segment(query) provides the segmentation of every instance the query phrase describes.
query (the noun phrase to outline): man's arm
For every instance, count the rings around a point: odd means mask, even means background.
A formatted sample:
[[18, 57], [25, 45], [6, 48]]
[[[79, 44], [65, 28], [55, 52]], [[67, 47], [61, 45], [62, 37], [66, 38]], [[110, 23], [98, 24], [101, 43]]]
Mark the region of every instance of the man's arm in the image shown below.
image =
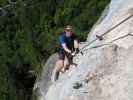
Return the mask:
[[79, 48], [79, 44], [78, 40], [74, 40], [74, 47], [75, 49]]
[[73, 37], [72, 35], [74, 42], [74, 47], [75, 49], [79, 48], [79, 40], [76, 34], [73, 33]]
[[62, 46], [65, 51], [69, 53], [72, 53], [70, 49], [69, 50], [64, 42], [62, 45]]
[[65, 42], [65, 38], [62, 34], [60, 37], [60, 41], [61, 45], [66, 52], [71, 53], [71, 52], [70, 48], [69, 50]]

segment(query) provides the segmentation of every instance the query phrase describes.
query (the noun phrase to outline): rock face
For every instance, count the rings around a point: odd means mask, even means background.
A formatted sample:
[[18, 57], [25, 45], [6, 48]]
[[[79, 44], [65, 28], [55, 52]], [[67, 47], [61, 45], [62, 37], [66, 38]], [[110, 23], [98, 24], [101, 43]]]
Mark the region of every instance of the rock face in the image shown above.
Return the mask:
[[[86, 45], [92, 41], [95, 40], [94, 42], [85, 48], [83, 50], [84, 55], [79, 54], [74, 58], [74, 62], [79, 65], [77, 67], [73, 66], [70, 66], [70, 69], [64, 74], [60, 76], [59, 80], [55, 83], [51, 84], [48, 89], [44, 94], [43, 90], [42, 93], [45, 95], [40, 96], [40, 100], [133, 100], [133, 67], [133, 26], [133, 16], [131, 16], [133, 13], [133, 0], [112, 0], [108, 8], [108, 10], [106, 10], [106, 14], [102, 14], [105, 16], [102, 16], [101, 20], [94, 26], [88, 37], [86, 42], [85, 43], [81, 45], [81, 49], [84, 45]], [[103, 35], [103, 40], [100, 41], [100, 40], [96, 38], [96, 35]], [[45, 87], [45, 85], [40, 85], [39, 89]], [[39, 83], [44, 82], [43, 80]]]
[[53, 84], [52, 83], [51, 81], [52, 73], [54, 69], [54, 67], [58, 57], [58, 55], [56, 53], [51, 56], [49, 58], [45, 64], [46, 65], [43, 64], [41, 64], [45, 66], [44, 67], [42, 71], [42, 74], [40, 80], [36, 82], [34, 86], [34, 91], [36, 92], [36, 96], [37, 95], [39, 100], [47, 100], [43, 98], [45, 98], [45, 95], [48, 89], [49, 85]]

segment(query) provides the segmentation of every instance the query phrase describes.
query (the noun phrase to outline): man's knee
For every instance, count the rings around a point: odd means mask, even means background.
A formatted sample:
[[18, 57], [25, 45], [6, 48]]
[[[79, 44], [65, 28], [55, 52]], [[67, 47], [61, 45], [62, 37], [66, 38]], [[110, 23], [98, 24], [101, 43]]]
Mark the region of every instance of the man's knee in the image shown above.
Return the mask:
[[58, 60], [56, 63], [56, 70], [59, 71], [64, 67], [64, 60]]

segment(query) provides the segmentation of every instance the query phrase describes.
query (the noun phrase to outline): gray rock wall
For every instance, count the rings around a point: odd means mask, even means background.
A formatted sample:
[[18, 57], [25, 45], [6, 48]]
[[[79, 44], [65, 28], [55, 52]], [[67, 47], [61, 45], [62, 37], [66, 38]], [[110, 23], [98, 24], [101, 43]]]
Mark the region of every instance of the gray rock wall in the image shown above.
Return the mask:
[[[50, 85], [47, 91], [46, 90], [44, 94], [45, 86], [46, 85], [40, 85], [39, 89], [40, 88], [44, 88], [44, 89], [41, 93], [45, 95], [40, 96], [40, 100], [133, 100], [133, 66], [133, 35], [132, 37], [133, 31], [133, 18], [131, 15], [133, 14], [133, 0], [111, 0], [111, 2], [107, 11], [102, 21], [101, 21], [95, 25], [91, 32], [88, 36], [87, 40], [83, 45], [82, 43], [81, 48], [85, 45], [94, 40], [96, 39], [93, 43], [85, 48], [85, 50], [83, 50], [84, 55], [79, 54], [74, 58], [74, 62], [79, 65], [77, 67], [73, 66], [70, 66], [70, 69], [65, 73], [60, 76], [59, 80], [55, 83]], [[96, 35], [101, 35], [105, 33], [113, 27], [120, 23], [121, 23], [121, 24], [107, 33], [107, 34], [103, 36], [103, 40], [101, 41], [96, 38]], [[125, 19], [129, 18], [126, 21]], [[124, 22], [122, 23], [123, 20], [125, 20]], [[128, 18], [130, 16], [132, 17]], [[94, 48], [91, 47], [96, 47]]]

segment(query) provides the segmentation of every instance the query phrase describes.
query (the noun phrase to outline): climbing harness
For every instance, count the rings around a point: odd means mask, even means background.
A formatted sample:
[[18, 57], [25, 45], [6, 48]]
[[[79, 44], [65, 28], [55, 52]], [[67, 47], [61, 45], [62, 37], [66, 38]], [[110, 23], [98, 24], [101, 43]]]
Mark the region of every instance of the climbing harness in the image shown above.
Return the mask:
[[[83, 56], [83, 52], [85, 48], [93, 43], [97, 40], [100, 39], [98, 40], [103, 40], [103, 36], [104, 36], [116, 28], [123, 23], [130, 19], [133, 15], [131, 15], [129, 16], [123, 20], [121, 21], [117, 24], [111, 28], [101, 35], [100, 36], [96, 35], [96, 38], [87, 44], [83, 46], [80, 50], [80, 52]], [[128, 35], [129, 35], [129, 34], [128, 33]], [[131, 35], [131, 34], [130, 33], [130, 35]]]

